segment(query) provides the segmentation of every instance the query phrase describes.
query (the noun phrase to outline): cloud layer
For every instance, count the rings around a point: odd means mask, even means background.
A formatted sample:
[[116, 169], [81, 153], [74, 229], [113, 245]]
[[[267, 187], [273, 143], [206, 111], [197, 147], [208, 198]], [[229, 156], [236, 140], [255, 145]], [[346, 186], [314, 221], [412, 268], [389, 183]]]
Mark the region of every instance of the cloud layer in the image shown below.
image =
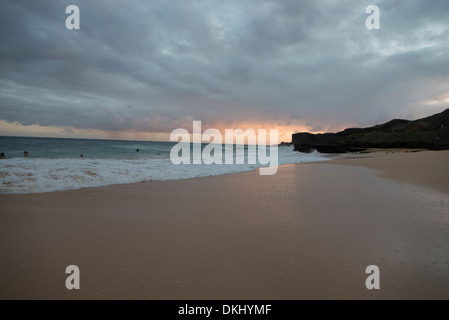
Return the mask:
[[[449, 106], [449, 4], [447, 0], [370, 1], [226, 0], [164, 0], [26, 1], [2, 1], [0, 16], [0, 120], [28, 125], [109, 131], [171, 132], [174, 128], [190, 126], [193, 119], [202, 120], [205, 126], [232, 126], [239, 123], [306, 128], [313, 131], [336, 130], [348, 125], [372, 125], [395, 117], [414, 118], [441, 111]], [[365, 8], [372, 3], [378, 5], [381, 11], [381, 30], [365, 29]], [[65, 7], [71, 4], [79, 5], [81, 13], [81, 30], [65, 29]]]

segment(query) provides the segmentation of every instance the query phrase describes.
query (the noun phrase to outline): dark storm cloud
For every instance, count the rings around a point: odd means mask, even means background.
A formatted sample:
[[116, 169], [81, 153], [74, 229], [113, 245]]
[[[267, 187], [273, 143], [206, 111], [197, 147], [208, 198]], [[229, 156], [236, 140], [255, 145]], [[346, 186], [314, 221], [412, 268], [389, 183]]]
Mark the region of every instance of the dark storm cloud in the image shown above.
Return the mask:
[[[306, 124], [318, 131], [348, 123], [367, 125], [397, 117], [416, 117], [440, 111], [448, 105], [427, 102], [447, 96], [449, 89], [449, 2], [441, 0], [423, 1], [296, 1], [208, 1], [204, 0], [126, 1], [24, 1], [2, 1], [0, 16], [0, 120], [47, 126], [67, 126], [84, 129], [158, 131], [167, 132], [194, 119], [207, 123], [241, 121], [258, 122], [271, 121]], [[365, 29], [365, 7], [375, 3], [381, 8], [381, 29], [373, 31]], [[65, 27], [65, 7], [71, 4], [79, 5], [81, 12], [81, 29], [69, 31]]]

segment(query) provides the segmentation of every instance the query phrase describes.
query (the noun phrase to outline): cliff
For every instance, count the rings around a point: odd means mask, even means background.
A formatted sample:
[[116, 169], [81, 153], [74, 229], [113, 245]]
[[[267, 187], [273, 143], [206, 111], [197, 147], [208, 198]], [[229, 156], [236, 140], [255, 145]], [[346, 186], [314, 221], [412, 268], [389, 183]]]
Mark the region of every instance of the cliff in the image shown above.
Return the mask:
[[292, 135], [292, 143], [295, 147], [295, 151], [308, 152], [315, 150], [324, 153], [340, 153], [360, 151], [370, 148], [419, 148], [433, 150], [440, 150], [449, 149], [449, 108], [443, 112], [429, 117], [413, 121], [396, 119], [383, 124], [367, 128], [350, 128], [337, 133], [314, 134], [308, 133], [297, 133]]

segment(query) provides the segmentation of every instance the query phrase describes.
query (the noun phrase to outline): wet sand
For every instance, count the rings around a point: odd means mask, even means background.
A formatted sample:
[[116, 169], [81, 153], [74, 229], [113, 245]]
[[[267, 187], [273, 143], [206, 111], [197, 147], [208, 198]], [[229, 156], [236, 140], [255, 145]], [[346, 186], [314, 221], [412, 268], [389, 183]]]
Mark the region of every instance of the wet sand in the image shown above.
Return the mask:
[[[449, 169], [449, 151], [416, 153], [380, 153], [356, 155], [323, 163], [306, 163], [281, 167], [275, 176], [260, 176], [255, 172], [177, 181], [154, 182], [33, 195], [0, 195], [0, 299], [333, 299], [449, 299]], [[76, 264], [81, 269], [81, 290], [68, 291], [65, 287], [65, 267]], [[381, 269], [381, 290], [368, 291], [365, 286], [365, 267], [375, 264]]]

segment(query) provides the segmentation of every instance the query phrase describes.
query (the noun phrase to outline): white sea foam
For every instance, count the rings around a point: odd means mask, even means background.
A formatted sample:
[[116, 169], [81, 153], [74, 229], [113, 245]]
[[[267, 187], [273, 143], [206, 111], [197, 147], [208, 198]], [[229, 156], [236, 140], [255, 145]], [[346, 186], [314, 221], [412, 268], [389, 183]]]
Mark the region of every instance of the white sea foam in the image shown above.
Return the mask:
[[[0, 193], [38, 193], [76, 189], [88, 187], [93, 187], [158, 180], [174, 180], [217, 175], [255, 170], [261, 165], [238, 164], [229, 165], [193, 165], [173, 165], [169, 159], [131, 159], [127, 160], [109, 159], [42, 159], [22, 158], [20, 159], [8, 159], [0, 161]], [[320, 161], [327, 160], [318, 153], [305, 154], [294, 152], [288, 147], [280, 147], [279, 152], [279, 165], [303, 162]]]

